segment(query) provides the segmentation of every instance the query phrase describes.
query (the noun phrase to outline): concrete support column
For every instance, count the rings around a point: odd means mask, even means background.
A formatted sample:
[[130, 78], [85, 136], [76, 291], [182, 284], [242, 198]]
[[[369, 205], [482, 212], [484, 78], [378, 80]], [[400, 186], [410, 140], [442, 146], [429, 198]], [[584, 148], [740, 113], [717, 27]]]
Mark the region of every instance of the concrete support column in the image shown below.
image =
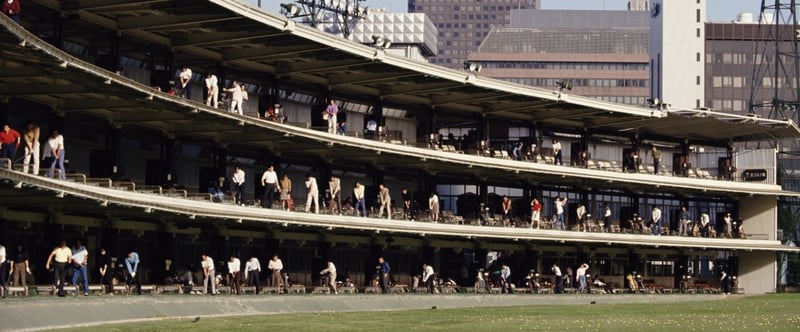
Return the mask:
[[[628, 273], [632, 273], [635, 280], [637, 274], [645, 276], [643, 270], [644, 266], [642, 262], [642, 258], [639, 254], [633, 253], [628, 254], [628, 261], [626, 274]], [[630, 285], [625, 285], [629, 288], [630, 288]], [[627, 280], [624, 282], [627, 283]]]
[[675, 266], [673, 288], [677, 288], [680, 289], [683, 278], [688, 272], [689, 256], [685, 255], [679, 255], [675, 262]]
[[[175, 240], [172, 234], [167, 232], [155, 232], [155, 247], [159, 249], [153, 251], [155, 262], [150, 266], [153, 267], [150, 277], [151, 282], [156, 283], [162, 283], [166, 278], [168, 273], [171, 274], [177, 274], [178, 270], [183, 269], [183, 266], [177, 265], [175, 251]], [[166, 260], [171, 260], [170, 270], [166, 271]], [[219, 257], [211, 255], [217, 261], [226, 259], [223, 257]], [[199, 261], [201, 257], [197, 257], [196, 260]]]
[[[364, 273], [365, 279], [365, 286], [372, 286], [372, 277], [377, 275], [379, 273], [375, 267], [379, 265], [378, 260], [380, 257], [384, 257], [384, 259], [388, 259], [384, 254], [383, 244], [377, 243], [373, 243], [370, 247], [369, 251], [369, 255], [366, 256], [366, 261], [364, 265], [365, 269]], [[389, 261], [390, 266], [394, 270], [393, 264], [394, 266], [398, 263]], [[377, 286], [380, 288], [380, 285]]]
[[9, 124], [9, 118], [10, 106], [7, 97], [3, 97], [0, 101], [0, 125], [7, 124]]
[[222, 100], [226, 93], [221, 93], [225, 87], [225, 82], [227, 74], [226, 71], [226, 67], [222, 63], [218, 62], [212, 67], [214, 68], [212, 73], [217, 76], [218, 87], [220, 94], [218, 98], [218, 107], [222, 107]]
[[63, 50], [64, 33], [65, 29], [64, 27], [65, 23], [65, 18], [59, 14], [55, 12], [53, 19], [53, 31], [52, 44], [58, 48]]
[[333, 175], [333, 167], [331, 163], [321, 158], [317, 163], [319, 174], [317, 175], [317, 179], [319, 191], [319, 202], [321, 207], [320, 211], [324, 211], [332, 209], [329, 200], [331, 194], [329, 180], [330, 182], [331, 175]]
[[[488, 207], [489, 202], [488, 201], [488, 186], [486, 182], [487, 181], [481, 180], [478, 185], [478, 190], [479, 202], [486, 205]], [[485, 211], [480, 211], [481, 215]]]
[[112, 178], [116, 178], [124, 174], [122, 169], [121, 158], [121, 141], [122, 131], [120, 126], [116, 125], [112, 125], [112, 126], [109, 130], [109, 135], [106, 147], [110, 154], [110, 161], [112, 169], [111, 170]]
[[377, 170], [377, 169], [372, 171], [372, 184], [373, 188], [377, 194], [377, 189], [380, 184], [384, 184], [385, 176], [383, 171], [381, 170]]
[[56, 110], [53, 112], [48, 113], [48, 127], [46, 133], [43, 129], [41, 134], [43, 140], [45, 137], [49, 137], [53, 130], [57, 129], [60, 133], [64, 134], [65, 128], [65, 113], [60, 110]]
[[680, 146], [680, 154], [676, 160], [672, 161], [676, 163], [673, 167], [676, 174], [681, 176], [688, 177], [688, 171], [691, 166], [690, 165], [691, 160], [689, 159], [690, 153], [690, 143], [688, 139], [684, 139]]
[[[484, 282], [482, 285], [485, 287], [488, 287], [489, 280], [491, 277], [491, 275], [485, 275], [485, 272], [489, 272], [485, 269], [487, 266], [487, 259], [488, 249], [482, 248], [476, 248], [474, 257], [477, 265], [473, 271], [470, 271], [470, 273], [473, 277], [477, 275], [477, 271], [482, 270], [481, 274], [483, 274]], [[483, 290], [479, 290], [480, 293]]]
[[481, 114], [476, 116], [477, 125], [476, 125], [478, 140], [476, 148], [480, 154], [484, 153], [487, 149], [491, 149], [489, 141], [489, 125], [484, 115]]
[[163, 91], [169, 91], [172, 87], [169, 83], [170, 80], [175, 80], [174, 73], [175, 75], [174, 60], [174, 53], [167, 48], [162, 50], [163, 54], [163, 58], [161, 59], [162, 68], [157, 70], [155, 65], [159, 59], [157, 59], [157, 55], [152, 53], [148, 58], [148, 68], [151, 72], [151, 86], [157, 86]]
[[275, 104], [280, 104], [280, 97], [279, 92], [278, 81], [274, 75], [267, 74], [263, 82], [265, 88], [265, 92], [259, 96], [258, 101], [258, 111], [259, 117], [264, 118], [266, 113], [267, 109], [271, 107]]
[[438, 263], [439, 259], [438, 259], [440, 249], [432, 246], [428, 243], [425, 243], [421, 251], [421, 255], [420, 259], [419, 266], [412, 266], [412, 272], [423, 269], [421, 267], [422, 264], [428, 264], [434, 267], [434, 271], [440, 271], [440, 267]]
[[[375, 128], [374, 137], [367, 137], [369, 138], [373, 138], [377, 140], [381, 140], [385, 138], [387, 128], [386, 127], [385, 118], [383, 112], [383, 104], [382, 100], [376, 100], [373, 105], [371, 114], [366, 117], [365, 127], [371, 121], [375, 121], [377, 127]], [[369, 130], [367, 135], [373, 135]]]
[[421, 116], [422, 121], [419, 122], [417, 129], [418, 136], [423, 139], [417, 143], [427, 143], [428, 148], [435, 149], [438, 141], [438, 132], [436, 124], [436, 111], [435, 106], [431, 106], [425, 110], [424, 116]]
[[163, 170], [161, 183], [167, 184], [167, 187], [173, 187], [178, 181], [178, 175], [175, 170], [175, 138], [171, 136], [165, 137], [162, 141], [162, 145], [161, 154], [160, 158], [162, 162]]
[[214, 165], [216, 169], [217, 174], [216, 174], [219, 179], [218, 184], [223, 190], [229, 187], [229, 178], [227, 170], [228, 162], [227, 164], [228, 155], [228, 151], [225, 145], [217, 148], [215, 156], [215, 160]]
[[120, 33], [116, 31], [110, 31], [109, 34], [110, 48], [110, 52], [108, 61], [106, 69], [112, 72], [121, 72], [122, 68], [121, 69], [120, 39]]
[[382, 127], [386, 127], [385, 120], [383, 109], [383, 104], [382, 100], [378, 100], [374, 103], [373, 108], [373, 115], [372, 113], [373, 118], [377, 123], [379, 127], [384, 126]]
[[[327, 260], [333, 257], [334, 245], [336, 244], [329, 241], [318, 241], [316, 246], [317, 250], [317, 255], [310, 260], [312, 265], [311, 270], [311, 278], [314, 285], [322, 285], [321, 281], [321, 275], [317, 272], [327, 268]], [[339, 262], [333, 261], [337, 268], [337, 280], [344, 280], [345, 268], [343, 262]], [[267, 277], [267, 281], [272, 278]], [[270, 270], [267, 270], [269, 275]], [[323, 285], [327, 287], [327, 284]]]

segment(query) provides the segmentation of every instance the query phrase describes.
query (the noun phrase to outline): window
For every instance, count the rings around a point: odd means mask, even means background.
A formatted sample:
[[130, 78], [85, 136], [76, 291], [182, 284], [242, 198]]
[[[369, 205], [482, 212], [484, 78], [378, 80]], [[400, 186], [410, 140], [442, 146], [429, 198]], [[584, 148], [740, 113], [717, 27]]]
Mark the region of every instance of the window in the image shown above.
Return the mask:
[[732, 103], [733, 103], [732, 110], [737, 111], [743, 111], [743, 101], [741, 100], [733, 100]]

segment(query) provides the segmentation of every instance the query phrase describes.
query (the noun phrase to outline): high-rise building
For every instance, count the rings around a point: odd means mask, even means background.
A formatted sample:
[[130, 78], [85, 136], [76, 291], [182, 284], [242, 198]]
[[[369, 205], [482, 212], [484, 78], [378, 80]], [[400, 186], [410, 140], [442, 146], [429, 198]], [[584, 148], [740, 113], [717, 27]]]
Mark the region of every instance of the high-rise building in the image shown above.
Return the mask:
[[[751, 21], [738, 21], [734, 23], [705, 23], [706, 33], [704, 61], [706, 77], [705, 82], [705, 101], [704, 106], [718, 111], [740, 114], [747, 114], [750, 102], [754, 68], [760, 61], [769, 61], [762, 55], [754, 54], [754, 43], [758, 40], [762, 40], [768, 36], [759, 36], [759, 23]], [[773, 86], [783, 83], [770, 77], [764, 78], [759, 83], [761, 87], [754, 96], [754, 102], [759, 103], [773, 99]], [[784, 40], [781, 48], [783, 52], [790, 52], [791, 40]], [[756, 114], [764, 118], [769, 117], [769, 112], [761, 112]], [[787, 75], [795, 76], [793, 71], [786, 71]], [[782, 90], [791, 90], [790, 85], [786, 85], [787, 89]]]
[[572, 89], [570, 93], [620, 103], [643, 105], [648, 96], [648, 43], [649, 13], [642, 11], [567, 10], [530, 10], [512, 10], [510, 27], [500, 27], [493, 29], [476, 52], [470, 54], [467, 60], [483, 65], [482, 75], [518, 83], [552, 89], [556, 89], [556, 82], [567, 82]]
[[650, 96], [677, 107], [691, 109], [701, 107], [704, 100], [704, 63], [703, 58], [705, 42], [705, 27], [706, 9], [705, 0], [654, 0], [650, 7], [650, 45], [649, 49], [650, 63]]
[[540, 7], [540, 0], [495, 0], [491, 1], [471, 0], [458, 1], [446, 0], [408, 0], [408, 13], [426, 13], [438, 28], [438, 55], [430, 59], [431, 62], [452, 68], [460, 68], [470, 52], [477, 50], [483, 40], [493, 28], [508, 25], [510, 21], [510, 13], [512, 9], [536, 9]]

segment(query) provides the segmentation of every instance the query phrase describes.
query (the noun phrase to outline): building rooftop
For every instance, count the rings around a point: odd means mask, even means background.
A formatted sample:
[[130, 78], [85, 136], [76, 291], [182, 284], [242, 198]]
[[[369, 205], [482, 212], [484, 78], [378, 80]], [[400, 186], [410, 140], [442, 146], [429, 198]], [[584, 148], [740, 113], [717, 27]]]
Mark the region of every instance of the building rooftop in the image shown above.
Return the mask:
[[626, 31], [622, 32], [618, 29], [574, 28], [495, 28], [489, 34], [479, 48], [478, 52], [517, 53], [586, 53], [619, 54], [648, 54], [648, 30], [644, 28], [625, 28]]
[[600, 29], [623, 28], [649, 28], [649, 12], [643, 11], [622, 11], [600, 10], [551, 10], [529, 9], [511, 10], [511, 27], [566, 28]]

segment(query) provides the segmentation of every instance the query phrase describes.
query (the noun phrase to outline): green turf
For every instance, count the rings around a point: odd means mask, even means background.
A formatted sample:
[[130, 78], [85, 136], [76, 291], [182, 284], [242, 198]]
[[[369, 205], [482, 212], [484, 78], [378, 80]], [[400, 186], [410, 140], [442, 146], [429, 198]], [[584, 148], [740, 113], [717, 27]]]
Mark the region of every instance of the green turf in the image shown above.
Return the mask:
[[218, 318], [202, 317], [197, 323], [189, 319], [155, 321], [120, 325], [109, 325], [92, 328], [108, 331], [190, 331], [205, 331], [209, 330], [228, 331], [369, 331], [382, 332], [405, 331], [530, 331], [534, 330], [551, 331], [800, 331], [800, 294], [779, 294], [773, 295], [742, 297], [730, 297], [719, 301], [640, 304], [595, 304], [510, 307], [499, 308], [437, 309], [405, 311], [268, 315]]

